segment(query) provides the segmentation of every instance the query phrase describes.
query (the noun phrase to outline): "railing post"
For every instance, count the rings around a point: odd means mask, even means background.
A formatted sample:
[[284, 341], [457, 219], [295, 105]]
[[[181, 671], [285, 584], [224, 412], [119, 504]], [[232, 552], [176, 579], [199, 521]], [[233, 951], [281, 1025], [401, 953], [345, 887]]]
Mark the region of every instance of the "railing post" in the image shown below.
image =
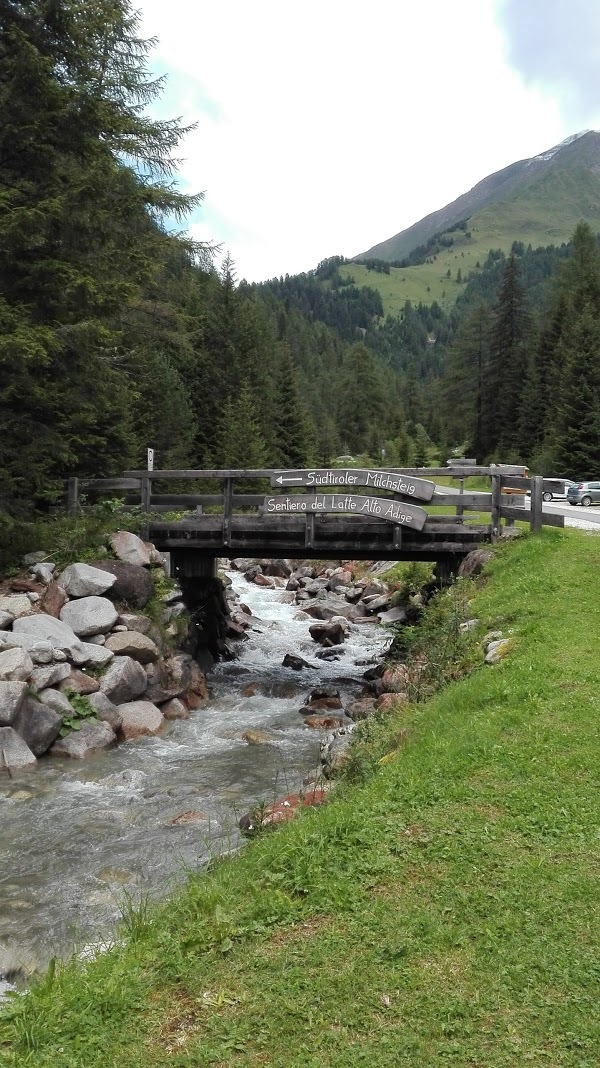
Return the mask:
[[[459, 482], [459, 501], [464, 492], [464, 479], [460, 477]], [[464, 509], [460, 503], [456, 507], [456, 517], [462, 517], [464, 513]]]
[[68, 477], [67, 498], [67, 510], [68, 514], [72, 515], [76, 513], [78, 504], [78, 477]]
[[500, 516], [501, 494], [501, 484], [502, 480], [500, 475], [494, 474], [491, 476], [492, 490], [491, 515], [491, 538], [492, 542], [497, 541], [500, 535]]
[[147, 514], [150, 512], [151, 498], [151, 479], [147, 476], [142, 476], [141, 481], [141, 509], [143, 514]]
[[542, 526], [542, 510], [543, 476], [533, 476], [531, 480], [530, 526], [530, 533], [535, 534], [540, 533]]
[[233, 477], [228, 477], [224, 479], [224, 499], [223, 522], [223, 544], [229, 547], [231, 538], [231, 522], [233, 502]]
[[313, 512], [307, 513], [305, 519], [305, 548], [313, 549], [315, 540], [315, 515]]

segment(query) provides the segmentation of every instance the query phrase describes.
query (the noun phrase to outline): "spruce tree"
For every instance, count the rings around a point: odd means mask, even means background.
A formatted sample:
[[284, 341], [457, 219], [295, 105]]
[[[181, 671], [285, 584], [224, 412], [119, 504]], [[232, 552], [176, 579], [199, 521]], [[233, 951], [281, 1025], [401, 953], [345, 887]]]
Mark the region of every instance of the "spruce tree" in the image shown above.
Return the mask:
[[526, 356], [530, 330], [530, 320], [519, 275], [519, 269], [515, 256], [511, 254], [504, 269], [501, 291], [496, 309], [496, 316], [491, 336], [490, 359], [485, 381], [483, 408], [483, 431], [488, 453], [497, 454], [499, 458], [518, 450], [519, 440], [518, 414], [520, 408], [527, 362]]

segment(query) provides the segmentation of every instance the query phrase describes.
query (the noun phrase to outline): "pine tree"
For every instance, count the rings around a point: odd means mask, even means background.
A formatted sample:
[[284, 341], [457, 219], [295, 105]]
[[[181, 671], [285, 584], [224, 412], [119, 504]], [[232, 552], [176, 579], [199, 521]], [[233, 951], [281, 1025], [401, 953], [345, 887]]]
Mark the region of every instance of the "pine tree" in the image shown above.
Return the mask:
[[217, 465], [224, 469], [254, 469], [266, 467], [267, 461], [265, 445], [261, 432], [256, 400], [250, 388], [244, 384], [235, 398], [230, 398], [225, 404], [220, 423], [218, 439], [219, 443], [216, 459]]
[[589, 307], [583, 307], [570, 326], [564, 331], [559, 345], [561, 361], [564, 369], [564, 377], [555, 426], [554, 453], [556, 475], [581, 479], [598, 479], [600, 470], [600, 364], [598, 357], [600, 352], [600, 317]]
[[276, 449], [276, 466], [295, 468], [303, 468], [308, 464], [311, 451], [311, 429], [300, 387], [297, 372], [287, 345], [283, 345], [275, 382], [274, 403], [272, 417], [273, 431]]
[[483, 413], [485, 380], [489, 370], [491, 333], [493, 324], [493, 315], [489, 306], [484, 302], [479, 302], [467, 315], [460, 327], [448, 354], [442, 389], [445, 435], [452, 445], [468, 445], [469, 455], [482, 458], [489, 450], [489, 444], [486, 440]]
[[519, 439], [518, 417], [527, 363], [526, 355], [530, 329], [530, 321], [519, 276], [519, 268], [515, 258], [512, 254], [506, 262], [491, 340], [491, 352], [484, 390], [483, 415], [483, 433], [488, 453], [506, 454], [518, 449]]

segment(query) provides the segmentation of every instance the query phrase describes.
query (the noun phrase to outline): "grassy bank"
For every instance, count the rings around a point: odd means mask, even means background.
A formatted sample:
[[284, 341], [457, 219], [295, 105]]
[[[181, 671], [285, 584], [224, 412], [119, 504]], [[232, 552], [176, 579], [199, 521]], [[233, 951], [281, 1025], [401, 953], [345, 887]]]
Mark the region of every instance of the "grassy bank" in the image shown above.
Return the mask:
[[355, 782], [340, 787], [331, 803], [254, 842], [233, 861], [218, 862], [157, 913], [129, 916], [127, 942], [88, 966], [74, 965], [49, 976], [43, 985], [5, 1011], [0, 1030], [0, 1064], [41, 1068], [143, 1068], [207, 1066], [428, 1066], [439, 1063], [494, 1068], [519, 1065], [593, 1067], [600, 1047], [598, 939], [600, 699], [597, 651], [600, 596], [600, 540], [577, 532], [552, 530], [499, 550], [488, 583], [475, 590], [468, 612], [480, 620], [479, 634], [496, 627], [514, 638], [510, 656], [495, 667], [480, 667], [423, 702], [369, 730], [353, 761]]

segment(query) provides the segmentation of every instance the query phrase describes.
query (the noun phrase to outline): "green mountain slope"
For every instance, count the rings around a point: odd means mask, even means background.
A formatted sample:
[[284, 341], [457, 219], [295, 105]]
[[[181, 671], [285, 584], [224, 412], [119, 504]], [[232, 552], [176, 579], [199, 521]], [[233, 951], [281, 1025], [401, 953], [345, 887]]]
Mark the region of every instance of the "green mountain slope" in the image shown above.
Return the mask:
[[[590, 131], [529, 161], [522, 161], [486, 179], [463, 197], [387, 241], [373, 247], [365, 256], [389, 262], [404, 256], [437, 233], [453, 244], [433, 251], [425, 263], [403, 268], [390, 268], [390, 274], [383, 274], [353, 262], [341, 271], [352, 276], [358, 285], [369, 285], [380, 292], [386, 313], [395, 314], [408, 299], [412, 303], [437, 301], [446, 309], [453, 305], [469, 275], [485, 262], [490, 249], [509, 251], [514, 240], [535, 247], [569, 241], [578, 222], [583, 219], [600, 232], [600, 132]], [[466, 230], [452, 229], [460, 220], [467, 220]]]

